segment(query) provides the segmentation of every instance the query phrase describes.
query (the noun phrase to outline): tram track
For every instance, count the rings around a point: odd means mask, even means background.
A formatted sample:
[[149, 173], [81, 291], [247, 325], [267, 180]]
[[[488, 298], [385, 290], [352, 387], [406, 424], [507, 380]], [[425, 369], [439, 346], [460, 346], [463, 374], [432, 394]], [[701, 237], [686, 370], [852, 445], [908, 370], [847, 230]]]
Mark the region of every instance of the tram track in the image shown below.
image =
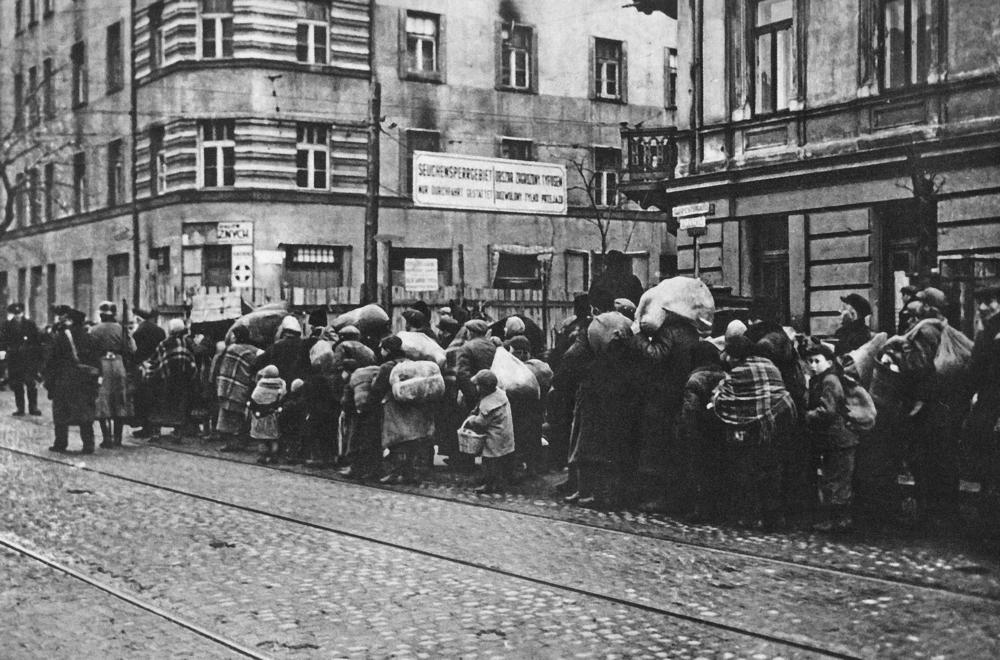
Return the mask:
[[796, 561], [764, 553], [722, 547], [706, 542], [669, 534], [661, 534], [623, 529], [614, 525], [560, 517], [543, 511], [532, 511], [487, 501], [471, 501], [430, 492], [418, 492], [375, 483], [364, 483], [341, 478], [331, 475], [309, 473], [281, 466], [262, 466], [223, 456], [217, 456], [166, 445], [153, 444], [148, 447], [168, 452], [189, 455], [259, 469], [268, 469], [352, 487], [427, 498], [477, 508], [493, 510], [531, 518], [553, 521], [573, 526], [653, 540], [664, 543], [710, 552], [721, 556], [764, 561], [779, 566], [811, 571], [832, 576], [867, 580], [872, 583], [895, 587], [902, 586], [950, 596], [964, 597], [997, 603], [1000, 597], [941, 585], [930, 584], [926, 581], [890, 576], [875, 575], [867, 571], [819, 565], [815, 563]]
[[48, 557], [17, 542], [0, 535], [0, 546], [37, 563], [44, 565], [56, 572], [74, 579], [115, 598], [131, 606], [159, 617], [176, 626], [184, 629], [244, 657], [265, 660], [270, 656], [263, 655], [256, 650], [220, 635], [190, 620], [134, 596], [125, 591]]
[[[710, 629], [772, 644], [792, 650], [832, 658], [860, 658], [846, 649], [830, 648], [814, 642], [732, 624], [662, 606], [613, 595], [580, 586], [575, 586], [468, 559], [392, 541], [334, 526], [241, 504], [88, 466], [77, 465], [60, 459], [0, 445], [2, 450], [12, 454], [128, 483], [291, 524], [430, 558], [508, 578], [524, 581], [546, 588], [590, 598]], [[200, 635], [219, 642], [248, 657], [265, 657], [255, 651], [238, 645], [231, 646], [226, 639], [157, 607], [141, 601], [113, 587], [46, 558], [18, 544], [0, 538], [0, 544], [52, 567], [146, 610], [168, 619]]]

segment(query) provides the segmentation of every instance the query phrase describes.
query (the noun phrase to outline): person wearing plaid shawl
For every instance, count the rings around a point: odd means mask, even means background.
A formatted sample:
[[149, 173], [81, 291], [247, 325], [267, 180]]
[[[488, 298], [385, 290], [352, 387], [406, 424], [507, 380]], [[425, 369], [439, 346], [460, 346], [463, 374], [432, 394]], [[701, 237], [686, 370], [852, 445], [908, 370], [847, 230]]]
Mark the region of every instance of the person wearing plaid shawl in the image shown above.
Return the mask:
[[739, 335], [726, 338], [726, 353], [732, 367], [713, 393], [712, 403], [716, 414], [726, 426], [736, 490], [741, 524], [756, 526], [781, 524], [781, 469], [778, 436], [787, 432], [795, 417], [795, 405], [776, 366], [768, 359], [751, 355], [753, 344], [746, 336]]
[[175, 439], [179, 439], [181, 429], [187, 425], [192, 399], [197, 390], [195, 384], [197, 368], [191, 339], [186, 336], [187, 330], [182, 319], [172, 319], [167, 326], [168, 336], [156, 348], [152, 356], [142, 366], [143, 380], [151, 386], [153, 391], [153, 407], [150, 413], [150, 421], [153, 428], [152, 438], [157, 438], [159, 426], [172, 426]]
[[232, 341], [219, 358], [214, 378], [219, 410], [217, 422], [217, 431], [228, 441], [221, 451], [234, 451], [240, 449], [239, 438], [246, 424], [246, 404], [250, 396], [255, 374], [254, 364], [261, 350], [250, 344], [250, 332], [246, 326], [235, 326], [232, 331]]

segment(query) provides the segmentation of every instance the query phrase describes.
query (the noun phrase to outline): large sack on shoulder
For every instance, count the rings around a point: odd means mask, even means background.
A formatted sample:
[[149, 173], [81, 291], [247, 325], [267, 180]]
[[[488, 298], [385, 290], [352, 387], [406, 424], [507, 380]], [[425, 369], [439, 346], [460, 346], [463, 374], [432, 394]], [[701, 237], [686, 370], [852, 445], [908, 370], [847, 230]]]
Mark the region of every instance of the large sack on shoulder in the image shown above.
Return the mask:
[[390, 320], [386, 311], [376, 304], [369, 304], [342, 314], [335, 319], [331, 325], [336, 331], [348, 325], [356, 326], [362, 334], [368, 334], [388, 326]]
[[715, 312], [715, 302], [707, 285], [699, 279], [678, 276], [664, 280], [644, 293], [640, 299], [636, 312], [636, 323], [633, 329], [649, 336], [659, 330], [671, 314], [675, 315], [692, 322], [701, 334], [711, 331]]
[[405, 361], [396, 365], [390, 373], [390, 383], [393, 397], [397, 402], [406, 403], [426, 403], [440, 400], [444, 396], [445, 384], [440, 370], [436, 362], [420, 360], [421, 361]]
[[973, 342], [962, 332], [945, 323], [937, 352], [934, 359], [935, 370], [940, 378], [963, 385], [967, 386], [967, 382], [962, 382], [967, 378], [971, 361]]
[[331, 373], [335, 368], [333, 347], [330, 341], [323, 340], [319, 340], [310, 348], [309, 355], [309, 360], [312, 367], [321, 373], [326, 374]]
[[227, 339], [231, 338], [232, 327], [241, 326], [247, 327], [250, 333], [250, 343], [260, 348], [267, 348], [273, 341], [276, 333], [282, 321], [288, 314], [288, 307], [285, 302], [268, 304], [240, 317], [235, 321], [227, 334]]
[[509, 395], [513, 395], [531, 399], [538, 399], [540, 395], [539, 383], [532, 372], [532, 370], [502, 347], [497, 347], [490, 370], [497, 376], [499, 387]]
[[379, 371], [379, 366], [372, 366], [360, 367], [352, 373], [349, 381], [349, 385], [353, 391], [355, 405], [359, 412], [364, 407], [370, 403], [380, 403], [370, 401], [372, 384]]
[[353, 340], [346, 340], [336, 345], [333, 349], [333, 366], [335, 370], [350, 370], [359, 367], [364, 367], [374, 365], [376, 361], [374, 352], [369, 348], [360, 342]]
[[881, 350], [888, 340], [888, 335], [884, 331], [876, 334], [866, 343], [860, 347], [847, 353], [841, 358], [844, 372], [856, 379], [866, 388], [871, 384], [875, 363]]
[[875, 427], [877, 416], [876, 404], [868, 391], [854, 378], [845, 374], [840, 378], [845, 396], [845, 422], [849, 428], [858, 431], [870, 431]]
[[411, 360], [426, 360], [434, 362], [440, 367], [445, 365], [445, 352], [437, 342], [424, 333], [408, 331], [402, 331], [396, 334], [402, 340], [402, 350], [404, 355]]
[[619, 312], [612, 311], [603, 313], [593, 318], [587, 329], [588, 341], [591, 348], [595, 353], [602, 354], [606, 353], [609, 346], [615, 339], [629, 339], [632, 334], [632, 321]]
[[553, 371], [547, 363], [538, 359], [529, 359], [524, 363], [533, 373], [539, 386], [540, 394], [546, 394], [550, 390], [553, 377]]

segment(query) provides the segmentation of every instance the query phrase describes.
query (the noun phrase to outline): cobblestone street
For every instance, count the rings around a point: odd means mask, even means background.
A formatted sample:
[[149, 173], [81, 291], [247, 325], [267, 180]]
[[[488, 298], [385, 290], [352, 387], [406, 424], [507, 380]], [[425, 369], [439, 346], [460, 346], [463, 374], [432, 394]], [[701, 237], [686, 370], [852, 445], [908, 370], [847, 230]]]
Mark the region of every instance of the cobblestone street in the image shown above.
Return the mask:
[[[76, 571], [158, 613], [147, 611], [23, 555], [4, 553], [3, 603], [18, 613], [4, 621], [5, 657], [80, 657], [97, 648], [104, 657], [227, 657], [226, 640], [260, 657], [599, 657], [996, 657], [1000, 650], [1000, 589], [996, 564], [956, 540], [905, 544], [896, 539], [824, 538], [801, 533], [760, 535], [636, 515], [570, 511], [545, 500], [514, 497], [488, 499], [488, 507], [458, 489], [435, 486], [393, 491], [226, 460], [210, 445], [190, 440], [180, 453], [132, 440], [121, 450], [88, 456], [48, 454], [51, 430], [45, 419], [26, 421], [0, 421], [0, 469], [3, 473], [0, 541]], [[195, 624], [203, 634], [180, 627], [172, 618]]]

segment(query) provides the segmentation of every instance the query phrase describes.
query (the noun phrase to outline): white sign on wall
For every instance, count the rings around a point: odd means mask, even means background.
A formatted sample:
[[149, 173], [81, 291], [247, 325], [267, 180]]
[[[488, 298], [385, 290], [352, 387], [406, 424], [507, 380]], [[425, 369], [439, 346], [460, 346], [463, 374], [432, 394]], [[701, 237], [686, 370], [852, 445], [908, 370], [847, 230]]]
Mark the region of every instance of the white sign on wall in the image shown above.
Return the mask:
[[231, 257], [232, 275], [231, 280], [233, 288], [253, 288], [253, 267], [254, 255], [252, 245], [234, 245], [231, 249]]
[[505, 159], [496, 159], [431, 152], [416, 151], [413, 157], [413, 177], [412, 186], [414, 205], [430, 207], [542, 214], [566, 215], [567, 210], [567, 186], [565, 165]]
[[252, 245], [253, 241], [253, 222], [218, 222], [216, 229], [217, 240], [218, 244], [243, 245]]
[[404, 263], [404, 286], [407, 291], [438, 291], [438, 263], [436, 259], [405, 258]]

